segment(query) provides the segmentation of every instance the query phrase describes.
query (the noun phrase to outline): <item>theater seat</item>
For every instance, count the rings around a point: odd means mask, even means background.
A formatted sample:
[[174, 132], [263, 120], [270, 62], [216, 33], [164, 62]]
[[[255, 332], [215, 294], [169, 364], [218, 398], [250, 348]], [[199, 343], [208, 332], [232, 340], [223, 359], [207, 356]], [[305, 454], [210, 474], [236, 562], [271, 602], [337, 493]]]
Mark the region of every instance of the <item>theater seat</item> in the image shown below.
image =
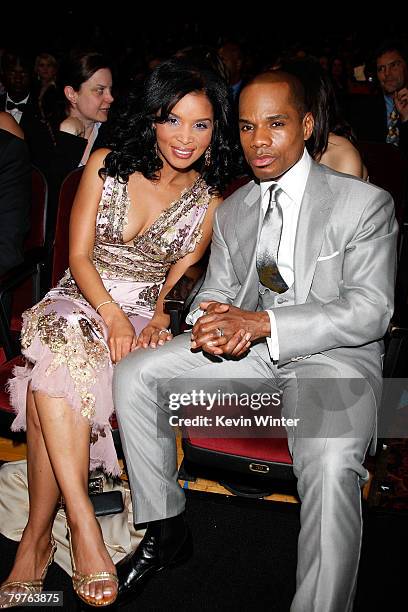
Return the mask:
[[9, 334], [9, 330], [16, 332], [21, 331], [21, 315], [24, 310], [40, 299], [40, 280], [42, 268], [46, 258], [45, 241], [45, 233], [48, 199], [48, 186], [44, 174], [37, 168], [32, 165], [31, 178], [31, 186], [30, 228], [23, 245], [24, 255], [24, 262], [0, 277], [0, 344], [5, 358], [10, 359], [18, 350], [15, 334]]
[[359, 141], [356, 145], [368, 170], [369, 182], [382, 188], [389, 192], [392, 196], [394, 200], [397, 219], [400, 225], [405, 218], [408, 201], [408, 162], [397, 147], [390, 144], [378, 142]]
[[[39, 265], [42, 260], [36, 262], [24, 264], [9, 274], [7, 282], [0, 287], [0, 341], [5, 348], [7, 361], [0, 365], [0, 423], [8, 429], [13, 417], [13, 412], [9, 402], [9, 397], [5, 387], [15, 364], [22, 365], [24, 361], [14, 340], [10, 327], [5, 319], [4, 312], [5, 308], [4, 301], [10, 291], [17, 292], [28, 281], [36, 289], [27, 296], [31, 298], [23, 307], [28, 308], [40, 300], [39, 289]], [[61, 278], [64, 271], [68, 266], [68, 232], [70, 211], [83, 169], [79, 168], [68, 175], [61, 188], [59, 199], [57, 229], [60, 233], [56, 237], [54, 252], [53, 279], [53, 285]], [[45, 215], [40, 214], [41, 210], [46, 210], [46, 182], [40, 172], [35, 170], [33, 174], [33, 182], [36, 186], [36, 193], [43, 196], [43, 208], [39, 204], [39, 197], [32, 214], [37, 210], [38, 216], [33, 222], [32, 229], [36, 228], [33, 236], [29, 236], [26, 243], [31, 253], [36, 249], [44, 245], [45, 235]]]

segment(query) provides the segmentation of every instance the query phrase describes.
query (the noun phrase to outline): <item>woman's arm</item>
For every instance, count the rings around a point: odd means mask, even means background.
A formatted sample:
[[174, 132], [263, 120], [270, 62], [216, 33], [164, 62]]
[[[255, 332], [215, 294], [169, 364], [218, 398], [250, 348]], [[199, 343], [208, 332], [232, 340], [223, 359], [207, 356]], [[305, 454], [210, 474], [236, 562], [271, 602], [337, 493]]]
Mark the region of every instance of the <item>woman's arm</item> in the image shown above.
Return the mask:
[[[111, 296], [105, 288], [101, 278], [92, 261], [95, 238], [96, 218], [103, 187], [103, 180], [97, 175], [109, 150], [99, 149], [90, 158], [85, 168], [74, 202], [71, 214], [69, 248], [69, 264], [72, 275], [82, 293], [88, 302], [96, 309], [100, 303], [111, 301]], [[117, 303], [107, 303], [100, 308], [99, 312], [108, 328], [109, 335], [108, 340], [112, 361], [116, 362], [125, 356], [134, 348], [136, 341], [134, 329], [128, 318]]]
[[165, 313], [163, 308], [164, 298], [188, 268], [198, 262], [203, 256], [211, 240], [214, 214], [216, 209], [222, 201], [222, 198], [214, 197], [210, 202], [201, 227], [202, 235], [200, 242], [196, 245], [195, 250], [182, 258], [170, 267], [168, 274], [157, 301], [154, 315], [150, 322], [141, 332], [138, 338], [136, 348], [146, 348], [150, 345], [154, 349], [157, 344], [161, 345], [172, 338], [170, 333], [163, 333], [159, 335], [159, 331], [168, 327], [170, 319], [168, 314]]
[[0, 111], [0, 128], [9, 132], [22, 139], [24, 139], [24, 133], [22, 129], [12, 115], [6, 112]]

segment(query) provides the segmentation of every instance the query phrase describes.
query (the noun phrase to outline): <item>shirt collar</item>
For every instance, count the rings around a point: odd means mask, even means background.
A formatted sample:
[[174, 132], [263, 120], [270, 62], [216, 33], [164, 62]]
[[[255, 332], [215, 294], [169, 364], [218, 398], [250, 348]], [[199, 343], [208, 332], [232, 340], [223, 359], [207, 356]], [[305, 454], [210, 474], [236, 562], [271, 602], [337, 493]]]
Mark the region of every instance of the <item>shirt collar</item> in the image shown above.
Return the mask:
[[298, 204], [300, 204], [302, 200], [311, 165], [311, 158], [305, 147], [302, 158], [280, 178], [276, 181], [264, 181], [260, 183], [262, 200], [271, 185], [278, 184], [291, 200]]
[[395, 106], [394, 104], [394, 100], [392, 96], [393, 95], [388, 95], [384, 94], [384, 98], [387, 112], [389, 114], [391, 113]]
[[6, 103], [9, 101], [15, 104], [23, 104], [28, 102], [29, 96], [31, 94], [29, 94], [23, 99], [18, 102], [17, 102], [10, 97], [8, 93], [6, 95]]

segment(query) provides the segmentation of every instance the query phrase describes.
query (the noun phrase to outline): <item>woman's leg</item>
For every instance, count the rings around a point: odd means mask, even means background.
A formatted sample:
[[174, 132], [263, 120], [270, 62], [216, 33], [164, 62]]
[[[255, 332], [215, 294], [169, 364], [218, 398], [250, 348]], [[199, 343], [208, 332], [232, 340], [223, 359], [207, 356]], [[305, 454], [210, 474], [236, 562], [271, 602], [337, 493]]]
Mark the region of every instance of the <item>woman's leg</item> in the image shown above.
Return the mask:
[[[32, 391], [29, 389], [27, 395], [27, 461], [29, 496], [29, 518], [21, 539], [16, 556], [15, 562], [7, 581], [30, 581], [40, 578], [50, 552], [50, 540], [55, 513], [59, 499], [60, 493], [49, 459], [42, 432]], [[20, 591], [16, 588], [16, 592]]]
[[[114, 565], [105, 547], [99, 525], [95, 517], [93, 507], [88, 495], [90, 427], [87, 420], [73, 411], [63, 398], [52, 398], [41, 392], [34, 392], [37, 411], [49, 458], [58, 484], [65, 501], [68, 522], [70, 526], [72, 537], [73, 554], [77, 571], [83, 574], [88, 574], [103, 571], [116, 573]], [[102, 598], [104, 594], [108, 596], [116, 590], [116, 585], [109, 580], [102, 583], [94, 583], [84, 587], [83, 593], [87, 596]]]

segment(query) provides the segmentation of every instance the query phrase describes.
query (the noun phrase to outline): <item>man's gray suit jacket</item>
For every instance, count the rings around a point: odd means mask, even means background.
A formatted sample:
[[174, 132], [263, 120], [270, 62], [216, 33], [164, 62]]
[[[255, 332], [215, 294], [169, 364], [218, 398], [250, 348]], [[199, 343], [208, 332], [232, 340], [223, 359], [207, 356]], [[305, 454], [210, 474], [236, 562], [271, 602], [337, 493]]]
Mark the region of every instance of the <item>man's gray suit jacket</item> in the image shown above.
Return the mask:
[[[354, 367], [368, 379], [379, 402], [381, 390], [381, 381], [378, 376], [383, 348], [382, 340], [392, 315], [395, 277], [397, 227], [393, 201], [389, 193], [375, 186], [348, 175], [336, 172], [323, 165], [312, 162], [300, 210], [294, 248], [294, 280], [295, 304], [273, 309], [277, 325], [279, 345], [279, 365], [319, 353], [347, 363]], [[259, 310], [259, 282], [256, 266], [256, 246], [262, 220], [260, 186], [252, 181], [231, 195], [216, 211], [210, 258], [204, 282], [192, 305], [193, 310], [201, 301], [214, 300], [230, 304], [251, 311]]]

